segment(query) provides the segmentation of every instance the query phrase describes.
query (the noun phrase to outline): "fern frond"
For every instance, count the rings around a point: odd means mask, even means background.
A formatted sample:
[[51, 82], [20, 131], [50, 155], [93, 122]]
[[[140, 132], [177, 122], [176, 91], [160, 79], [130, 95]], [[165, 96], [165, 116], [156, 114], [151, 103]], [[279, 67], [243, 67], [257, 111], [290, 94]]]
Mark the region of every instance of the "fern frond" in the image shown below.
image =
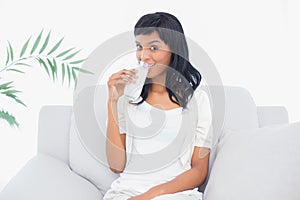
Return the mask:
[[18, 127], [19, 125], [19, 123], [17, 122], [15, 117], [7, 112], [8, 111], [0, 110], [0, 119], [2, 119], [6, 121], [9, 125], [13, 127], [16, 126]]

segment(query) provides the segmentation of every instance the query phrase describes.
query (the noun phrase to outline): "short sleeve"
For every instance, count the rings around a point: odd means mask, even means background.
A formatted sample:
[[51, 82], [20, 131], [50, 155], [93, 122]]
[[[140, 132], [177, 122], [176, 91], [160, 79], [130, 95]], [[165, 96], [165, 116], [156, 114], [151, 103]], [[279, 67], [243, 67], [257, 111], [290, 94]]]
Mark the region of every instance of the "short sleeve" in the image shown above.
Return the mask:
[[118, 109], [118, 122], [120, 134], [124, 134], [127, 133], [126, 123], [125, 116], [125, 110], [126, 106], [125, 105], [126, 102], [123, 97], [119, 98], [117, 109]]
[[203, 90], [200, 89], [195, 91], [194, 95], [197, 103], [198, 113], [197, 112], [198, 117], [196, 127], [196, 133], [194, 146], [209, 148], [213, 147], [212, 146], [212, 141], [213, 137], [212, 133], [213, 133], [211, 125], [212, 123], [212, 116], [210, 102], [207, 93]]

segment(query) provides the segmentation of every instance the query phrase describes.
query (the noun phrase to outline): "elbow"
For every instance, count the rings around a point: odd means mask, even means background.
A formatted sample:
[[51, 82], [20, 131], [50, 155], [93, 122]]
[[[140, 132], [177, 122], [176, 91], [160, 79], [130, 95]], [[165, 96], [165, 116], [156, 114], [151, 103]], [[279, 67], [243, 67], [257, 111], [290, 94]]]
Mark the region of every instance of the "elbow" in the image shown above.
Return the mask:
[[124, 158], [122, 159], [108, 159], [108, 162], [110, 170], [115, 173], [118, 174], [123, 172], [125, 168], [126, 163], [126, 159]]
[[122, 173], [123, 171], [124, 170], [117, 169], [110, 167], [110, 169], [113, 173], [118, 174]]
[[201, 186], [206, 180], [208, 175], [208, 171], [204, 170], [201, 170], [201, 171], [197, 169], [195, 169], [196, 173], [194, 177], [195, 179], [195, 185], [197, 186]]

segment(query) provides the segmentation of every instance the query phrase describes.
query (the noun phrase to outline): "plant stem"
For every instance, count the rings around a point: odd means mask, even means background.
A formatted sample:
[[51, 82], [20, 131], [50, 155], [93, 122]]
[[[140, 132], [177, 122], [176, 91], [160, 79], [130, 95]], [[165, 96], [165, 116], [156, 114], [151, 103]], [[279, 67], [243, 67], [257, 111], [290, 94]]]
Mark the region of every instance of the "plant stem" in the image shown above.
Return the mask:
[[56, 57], [44, 55], [30, 55], [32, 56], [28, 56], [26, 57], [20, 58], [14, 61], [8, 65], [4, 67], [2, 67], [4, 68], [0, 70], [0, 73], [6, 70], [10, 67], [15, 65], [17, 63], [23, 60], [35, 59], [35, 58], [39, 57], [43, 57], [53, 59], [53, 58], [55, 59]]
[[17, 60], [16, 60], [8, 65], [2, 68], [4, 69], [0, 70], [0, 73], [6, 70], [10, 67], [14, 65], [22, 60], [24, 60], [34, 58], [34, 56], [30, 56], [22, 58], [21, 58]]

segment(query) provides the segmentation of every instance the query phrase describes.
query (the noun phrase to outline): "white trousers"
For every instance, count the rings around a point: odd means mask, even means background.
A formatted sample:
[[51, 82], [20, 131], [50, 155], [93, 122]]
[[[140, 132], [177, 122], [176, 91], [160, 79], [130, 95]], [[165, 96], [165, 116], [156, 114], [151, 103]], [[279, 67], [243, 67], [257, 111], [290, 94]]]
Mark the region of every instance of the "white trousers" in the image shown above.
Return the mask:
[[[154, 198], [151, 200], [202, 200], [202, 193], [199, 192], [195, 193], [189, 194], [185, 192], [178, 192], [178, 193], [162, 195]], [[111, 190], [109, 190], [105, 195], [103, 199], [104, 200], [126, 200], [131, 197], [130, 195], [126, 194]]]

